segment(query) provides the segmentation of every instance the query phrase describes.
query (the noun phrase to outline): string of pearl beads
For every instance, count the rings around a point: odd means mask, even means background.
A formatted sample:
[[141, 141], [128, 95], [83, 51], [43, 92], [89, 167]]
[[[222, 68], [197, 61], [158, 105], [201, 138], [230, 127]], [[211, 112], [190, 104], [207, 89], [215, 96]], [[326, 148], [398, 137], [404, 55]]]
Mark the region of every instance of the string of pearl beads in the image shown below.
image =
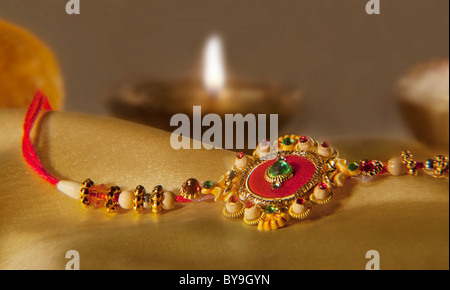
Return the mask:
[[164, 191], [161, 185], [156, 185], [151, 193], [147, 193], [145, 189], [142, 185], [138, 185], [133, 192], [127, 190], [123, 191], [117, 186], [108, 187], [103, 184], [96, 186], [92, 180], [88, 179], [81, 184], [77, 182], [64, 180], [59, 181], [57, 185], [57, 189], [66, 195], [74, 199], [79, 199], [85, 206], [106, 207], [108, 213], [116, 213], [120, 209], [129, 210], [133, 209], [137, 213], [142, 213], [147, 209], [151, 209], [153, 213], [159, 214], [166, 210], [174, 209], [176, 199], [176, 195], [170, 191]]

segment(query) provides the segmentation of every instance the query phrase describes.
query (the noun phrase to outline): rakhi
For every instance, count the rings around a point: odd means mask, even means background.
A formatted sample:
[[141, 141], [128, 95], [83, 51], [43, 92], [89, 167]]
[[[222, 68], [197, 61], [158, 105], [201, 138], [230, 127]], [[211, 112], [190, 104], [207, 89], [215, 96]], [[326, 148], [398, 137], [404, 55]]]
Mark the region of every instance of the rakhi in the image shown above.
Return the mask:
[[448, 178], [449, 174], [448, 156], [438, 155], [423, 162], [416, 161], [410, 151], [403, 151], [400, 156], [392, 158], [385, 163], [378, 160], [362, 160], [355, 162], [349, 162], [339, 156], [339, 152], [326, 142], [319, 142], [307, 136], [287, 135], [281, 137], [272, 144], [266, 141], [259, 143], [251, 156], [240, 152], [236, 154], [234, 165], [217, 182], [207, 181], [201, 182], [191, 177], [181, 184], [178, 195], [160, 185], [155, 185], [150, 193], [141, 184], [132, 190], [122, 190], [117, 186], [96, 185], [88, 178], [82, 183], [65, 180], [60, 180], [48, 172], [39, 159], [31, 140], [30, 133], [40, 113], [44, 110], [51, 111], [52, 108], [43, 92], [38, 91], [28, 109], [25, 117], [22, 144], [22, 153], [27, 164], [43, 178], [69, 197], [80, 200], [84, 206], [105, 207], [108, 213], [115, 213], [120, 210], [130, 210], [140, 214], [149, 209], [156, 214], [174, 208], [176, 202], [183, 203], [194, 201], [209, 201], [224, 202], [223, 215], [229, 218], [242, 218], [246, 225], [256, 225], [259, 230], [270, 231], [285, 226], [291, 218], [300, 220], [307, 219], [314, 206], [322, 206], [332, 201], [334, 189], [342, 186], [349, 180], [369, 181], [375, 178], [386, 175], [400, 176], [404, 174], [415, 175], [421, 172], [437, 178]]

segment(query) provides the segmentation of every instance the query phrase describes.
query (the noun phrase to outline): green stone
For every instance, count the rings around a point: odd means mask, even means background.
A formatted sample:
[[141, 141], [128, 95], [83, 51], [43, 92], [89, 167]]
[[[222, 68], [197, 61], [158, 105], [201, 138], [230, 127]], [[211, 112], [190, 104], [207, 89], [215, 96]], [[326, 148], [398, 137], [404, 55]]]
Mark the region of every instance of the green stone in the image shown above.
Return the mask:
[[210, 189], [214, 187], [214, 183], [210, 180], [208, 180], [203, 183], [203, 188], [208, 189]]
[[289, 137], [287, 137], [283, 139], [282, 144], [284, 145], [288, 145], [286, 146], [293, 144], [294, 142], [295, 141], [291, 138]]
[[359, 164], [355, 162], [348, 164], [348, 170], [350, 171], [354, 171], [358, 169], [359, 169]]
[[288, 174], [292, 169], [290, 165], [288, 164], [286, 160], [280, 159], [279, 159], [269, 168], [268, 175], [271, 177], [276, 177], [282, 175]]
[[271, 205], [269, 205], [264, 209], [265, 213], [270, 214], [274, 213], [275, 211], [275, 207]]

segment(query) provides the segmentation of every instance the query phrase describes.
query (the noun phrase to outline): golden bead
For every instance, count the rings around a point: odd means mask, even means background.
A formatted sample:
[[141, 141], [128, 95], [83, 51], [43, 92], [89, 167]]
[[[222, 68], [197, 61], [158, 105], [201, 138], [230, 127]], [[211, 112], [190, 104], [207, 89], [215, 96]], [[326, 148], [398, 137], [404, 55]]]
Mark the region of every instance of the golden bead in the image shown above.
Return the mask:
[[156, 214], [158, 214], [162, 212], [162, 207], [160, 202], [155, 202], [157, 203], [153, 203], [152, 206], [152, 212]]
[[159, 185], [154, 187], [153, 192], [151, 196], [152, 206], [152, 212], [158, 214], [162, 212], [162, 205], [161, 200], [162, 202], [162, 197], [163, 189], [161, 185]]
[[107, 212], [110, 213], [116, 213], [118, 211], [118, 207], [116, 203], [112, 200], [108, 200], [107, 202], [106, 200], [105, 207], [107, 208]]
[[138, 185], [135, 189], [135, 196], [133, 201], [134, 207], [133, 206], [134, 211], [140, 214], [144, 211], [144, 204], [143, 206], [144, 200], [144, 196], [146, 192], [145, 188], [141, 185]]
[[417, 167], [417, 162], [413, 160], [409, 160], [406, 162], [406, 166], [408, 170], [408, 173], [411, 175], [417, 175], [417, 170], [416, 165]]
[[143, 196], [146, 192], [145, 188], [141, 185], [138, 185], [135, 189], [135, 196]]
[[84, 206], [85, 205], [87, 207], [92, 204], [89, 198], [89, 186], [90, 188], [93, 184], [93, 182], [92, 181], [88, 179], [83, 184], [84, 187], [80, 189], [80, 200]]
[[82, 195], [89, 195], [89, 188], [82, 188], [80, 191]]
[[412, 155], [410, 151], [408, 151], [404, 150], [403, 152], [402, 150], [401, 157], [404, 162], [408, 162], [407, 161], [412, 159]]
[[401, 158], [403, 162], [408, 170], [408, 174], [413, 175], [417, 175], [417, 163], [413, 158], [413, 156], [410, 151], [403, 150], [401, 154]]
[[82, 204], [86, 205], [84, 206], [89, 206], [90, 204], [90, 202], [88, 198], [86, 197], [82, 197], [81, 200]]
[[133, 208], [135, 212], [139, 214], [143, 213], [144, 210], [143, 203], [141, 204], [135, 204], [135, 206]]
[[114, 213], [118, 211], [118, 205], [116, 201], [114, 201], [114, 198], [117, 193], [120, 193], [120, 189], [118, 186], [114, 186], [110, 188], [109, 188], [108, 192], [105, 195], [106, 199], [105, 204], [106, 209], [107, 207], [107, 212], [112, 213]]
[[443, 176], [445, 171], [448, 170], [449, 163], [448, 162], [448, 158], [442, 155], [439, 155], [434, 158], [434, 174], [438, 177], [439, 177]]
[[83, 182], [83, 186], [87, 188], [88, 188], [94, 185], [94, 183], [91, 179], [87, 179]]

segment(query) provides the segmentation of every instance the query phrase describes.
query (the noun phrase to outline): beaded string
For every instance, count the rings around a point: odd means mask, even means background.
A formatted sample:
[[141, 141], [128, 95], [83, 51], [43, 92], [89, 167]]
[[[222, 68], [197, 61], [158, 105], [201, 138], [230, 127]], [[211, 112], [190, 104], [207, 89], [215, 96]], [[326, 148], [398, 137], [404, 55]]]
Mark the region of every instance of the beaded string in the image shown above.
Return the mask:
[[[47, 171], [41, 162], [31, 141], [30, 134], [42, 110], [53, 111], [47, 98], [41, 91], [37, 91], [27, 111], [23, 126], [22, 151], [26, 163], [40, 176], [67, 196], [79, 200], [86, 206], [105, 207], [110, 214], [116, 212], [121, 208], [127, 210], [132, 209], [137, 213], [143, 213], [146, 208], [157, 214], [174, 207], [175, 202], [181, 203], [206, 200], [225, 201], [223, 213], [226, 217], [233, 218], [243, 217], [244, 222], [249, 225], [258, 225], [259, 230], [272, 230], [284, 226], [289, 218], [304, 219], [308, 217], [313, 205], [325, 205], [332, 199], [332, 188], [343, 186], [346, 180], [352, 178], [362, 181], [367, 181], [385, 174], [399, 176], [404, 174], [415, 175], [420, 171], [437, 178], [448, 178], [449, 168], [448, 156], [438, 155], [423, 162], [415, 160], [409, 151], [403, 151], [399, 157], [394, 157], [385, 164], [377, 160], [364, 160], [349, 163], [344, 159], [340, 158], [338, 152], [326, 142], [319, 143], [308, 136], [287, 135], [279, 138], [277, 156], [265, 173], [258, 177], [256, 169], [253, 177], [252, 170], [266, 163], [261, 158], [269, 147], [263, 141], [250, 157], [239, 151], [232, 169], [222, 176], [218, 182], [207, 181], [202, 184], [194, 178], [190, 178], [182, 184], [179, 195], [164, 190], [161, 185], [156, 185], [150, 193], [140, 184], [133, 191], [123, 191], [117, 186], [96, 185], [88, 178], [82, 183], [58, 179]], [[305, 158], [314, 163], [317, 176], [308, 181], [300, 190], [308, 191], [291, 196], [272, 199], [261, 198], [266, 192], [250, 192], [248, 186], [244, 184], [247, 179], [256, 180], [256, 184], [267, 182], [271, 183], [271, 188], [279, 193], [283, 191], [284, 184], [288, 184], [291, 179], [302, 178], [303, 172], [293, 172], [288, 159], [305, 161]], [[253, 186], [254, 191], [259, 187]]]
[[[121, 193], [123, 193], [118, 186], [114, 186], [108, 189], [105, 185], [94, 186], [94, 183], [88, 179], [81, 184], [76, 182], [68, 181], [62, 181], [49, 173], [40, 160], [31, 139], [31, 132], [41, 112], [46, 111], [53, 111], [47, 97], [42, 91], [38, 90], [35, 94], [33, 99], [27, 110], [23, 126], [24, 133], [22, 139], [22, 154], [27, 164], [40, 176], [45, 180], [56, 187], [65, 194], [75, 199], [79, 199], [87, 206], [93, 204], [97, 206], [105, 205], [109, 212], [115, 212], [118, 208]], [[147, 194], [144, 187], [140, 185], [136, 187], [134, 194], [126, 191], [123, 197], [127, 196], [128, 198], [123, 198], [124, 202], [122, 207], [128, 209], [132, 208], [136, 209], [143, 208], [146, 202], [149, 202], [152, 197], [156, 194], [163, 195], [157, 207], [155, 207], [154, 212], [159, 213], [163, 207], [162, 200], [165, 196], [161, 186], [156, 186], [153, 194]], [[174, 202], [184, 203], [191, 202], [191, 200], [180, 195], [176, 196], [170, 192], [172, 202], [166, 207], [172, 207]]]

